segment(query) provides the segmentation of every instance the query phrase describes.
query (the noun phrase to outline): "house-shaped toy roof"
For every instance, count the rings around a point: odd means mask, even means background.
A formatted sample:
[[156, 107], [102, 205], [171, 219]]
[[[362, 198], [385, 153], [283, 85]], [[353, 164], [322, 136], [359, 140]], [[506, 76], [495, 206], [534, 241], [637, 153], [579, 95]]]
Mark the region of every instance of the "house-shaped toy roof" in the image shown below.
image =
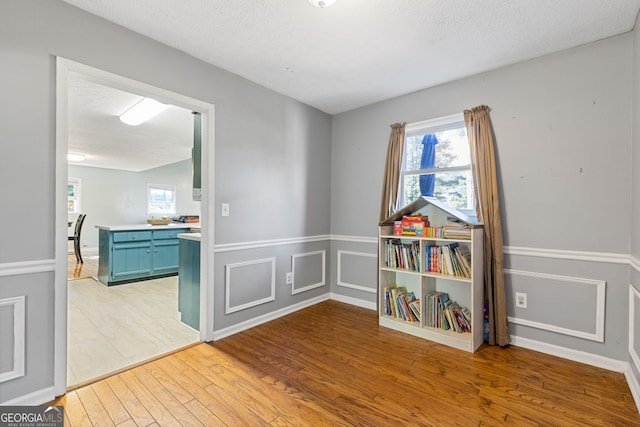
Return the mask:
[[[388, 218], [380, 222], [379, 226], [393, 225], [395, 221], [400, 221], [406, 215], [420, 214], [429, 216], [433, 226], [439, 226], [444, 225], [448, 217], [453, 217], [459, 222], [473, 228], [483, 226], [482, 222], [470, 217], [469, 216], [433, 197], [420, 196], [420, 197], [395, 213]], [[440, 212], [444, 214], [444, 218], [438, 219]]]

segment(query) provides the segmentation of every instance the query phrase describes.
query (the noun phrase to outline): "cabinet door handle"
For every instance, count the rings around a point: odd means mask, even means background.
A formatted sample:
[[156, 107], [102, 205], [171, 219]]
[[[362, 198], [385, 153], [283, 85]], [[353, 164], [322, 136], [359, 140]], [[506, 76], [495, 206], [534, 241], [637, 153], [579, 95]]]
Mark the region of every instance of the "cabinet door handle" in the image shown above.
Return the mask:
[[154, 249], [154, 253], [157, 253], [159, 251], [156, 249]]
[[150, 251], [151, 250], [147, 249], [147, 253], [150, 253]]
[[135, 240], [135, 238], [136, 238], [134, 234], [133, 236], [132, 234], [131, 239]]

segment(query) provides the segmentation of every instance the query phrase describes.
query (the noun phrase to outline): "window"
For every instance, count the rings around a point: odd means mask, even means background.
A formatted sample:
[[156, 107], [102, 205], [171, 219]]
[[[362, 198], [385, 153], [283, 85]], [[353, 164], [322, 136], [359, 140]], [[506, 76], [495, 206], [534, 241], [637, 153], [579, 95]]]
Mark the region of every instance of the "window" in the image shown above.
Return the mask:
[[148, 205], [147, 212], [150, 215], [176, 215], [176, 185], [147, 184]]
[[69, 177], [68, 180], [68, 213], [80, 213], [81, 209], [80, 203], [81, 189], [81, 178], [73, 178]]
[[410, 124], [405, 127], [405, 148], [403, 164], [401, 175], [401, 205], [405, 206], [415, 200], [421, 195], [434, 197], [447, 204], [471, 216], [475, 216], [475, 201], [470, 162], [470, 154], [463, 114], [457, 114], [452, 116]]

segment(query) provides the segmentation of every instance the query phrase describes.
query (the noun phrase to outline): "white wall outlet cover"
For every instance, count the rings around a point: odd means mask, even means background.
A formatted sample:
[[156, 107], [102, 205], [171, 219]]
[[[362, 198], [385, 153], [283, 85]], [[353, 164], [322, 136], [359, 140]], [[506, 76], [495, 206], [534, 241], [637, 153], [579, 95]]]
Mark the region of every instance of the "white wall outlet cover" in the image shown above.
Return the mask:
[[516, 292], [515, 295], [515, 306], [519, 308], [527, 308], [527, 294], [525, 293]]

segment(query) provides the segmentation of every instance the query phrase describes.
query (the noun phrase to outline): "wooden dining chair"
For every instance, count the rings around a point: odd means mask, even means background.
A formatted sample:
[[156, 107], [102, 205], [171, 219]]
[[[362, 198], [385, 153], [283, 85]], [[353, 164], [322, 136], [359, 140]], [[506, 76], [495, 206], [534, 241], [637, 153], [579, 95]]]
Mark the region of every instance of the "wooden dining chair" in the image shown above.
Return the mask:
[[81, 234], [82, 228], [86, 215], [87, 214], [80, 214], [77, 219], [76, 222], [73, 236], [69, 236], [68, 239], [69, 241], [73, 241], [74, 249], [75, 254], [77, 263], [83, 263], [81, 252]]

